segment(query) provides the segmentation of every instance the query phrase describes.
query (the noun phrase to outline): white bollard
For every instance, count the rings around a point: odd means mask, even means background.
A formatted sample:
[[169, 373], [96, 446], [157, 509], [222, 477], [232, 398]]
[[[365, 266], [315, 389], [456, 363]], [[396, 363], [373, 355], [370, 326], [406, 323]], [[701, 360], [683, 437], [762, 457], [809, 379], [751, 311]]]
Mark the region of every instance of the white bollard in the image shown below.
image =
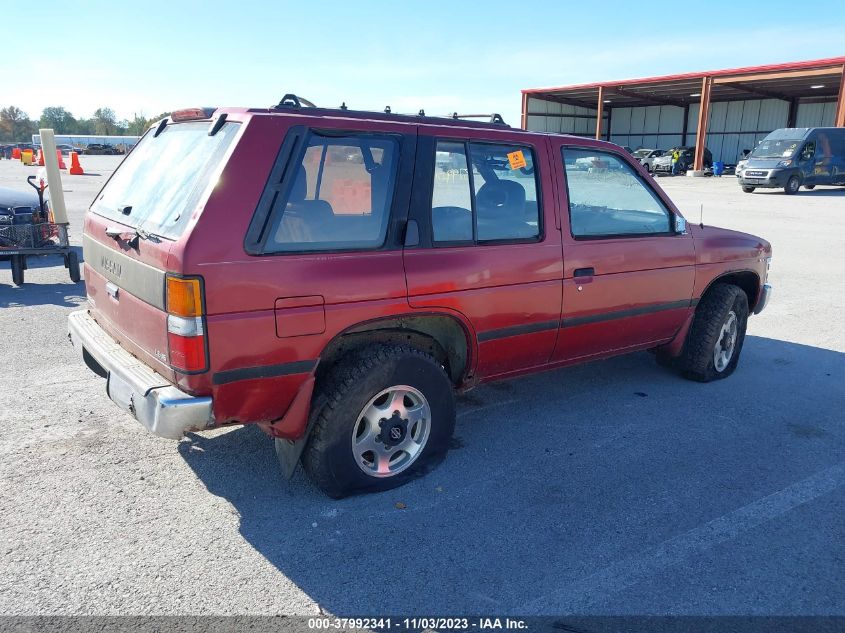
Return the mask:
[[64, 225], [68, 224], [67, 214], [56, 150], [54, 131], [50, 129], [40, 129], [41, 145], [44, 157], [50, 203], [50, 207], [56, 224]]

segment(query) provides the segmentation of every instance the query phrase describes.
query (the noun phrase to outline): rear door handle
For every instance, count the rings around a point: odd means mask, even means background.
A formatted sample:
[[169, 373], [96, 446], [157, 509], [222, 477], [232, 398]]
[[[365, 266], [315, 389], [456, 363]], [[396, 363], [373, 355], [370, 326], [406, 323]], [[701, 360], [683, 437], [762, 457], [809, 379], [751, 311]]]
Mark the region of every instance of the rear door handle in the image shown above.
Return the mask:
[[594, 267], [589, 267], [585, 268], [574, 269], [574, 277], [578, 278], [579, 277], [589, 277], [594, 276], [595, 272]]

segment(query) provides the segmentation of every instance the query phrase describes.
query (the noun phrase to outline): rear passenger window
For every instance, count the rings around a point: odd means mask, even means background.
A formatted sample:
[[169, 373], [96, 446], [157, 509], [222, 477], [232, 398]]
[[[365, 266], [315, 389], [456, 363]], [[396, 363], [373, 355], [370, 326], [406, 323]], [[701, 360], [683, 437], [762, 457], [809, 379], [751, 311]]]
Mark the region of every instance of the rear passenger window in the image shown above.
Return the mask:
[[575, 237], [605, 237], [661, 234], [670, 233], [671, 214], [658, 197], [640, 178], [628, 163], [612, 153], [587, 149], [568, 148], [563, 151], [568, 190], [571, 233]]
[[361, 135], [362, 136], [327, 137], [311, 133], [303, 157], [296, 168], [293, 185], [286, 198], [281, 197], [274, 203], [272, 212], [273, 222], [267, 247], [267, 252], [364, 249], [381, 247], [385, 239], [395, 181], [398, 144], [394, 137]]
[[441, 140], [437, 144], [435, 158], [436, 168], [433, 188], [431, 213], [433, 236], [435, 243], [536, 240], [540, 234], [539, 211], [533, 153], [530, 149], [516, 146], [458, 142]]
[[435, 180], [432, 199], [432, 218], [433, 240], [438, 242], [473, 241], [473, 229], [472, 202], [466, 150], [464, 143], [442, 142], [437, 143]]

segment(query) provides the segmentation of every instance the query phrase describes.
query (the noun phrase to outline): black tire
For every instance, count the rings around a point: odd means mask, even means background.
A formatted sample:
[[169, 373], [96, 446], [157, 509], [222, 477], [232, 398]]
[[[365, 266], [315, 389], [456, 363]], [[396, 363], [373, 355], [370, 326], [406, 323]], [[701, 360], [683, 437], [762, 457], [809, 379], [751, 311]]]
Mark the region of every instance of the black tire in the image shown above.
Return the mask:
[[24, 256], [20, 255], [11, 256], [11, 267], [13, 283], [17, 286], [22, 286], [24, 283], [24, 277], [25, 263]]
[[752, 193], [756, 190], [754, 186], [742, 186], [742, 191], [745, 193]]
[[792, 175], [788, 180], [784, 188], [785, 194], [789, 195], [793, 195], [798, 192], [801, 184], [800, 178], [796, 175]]
[[79, 262], [77, 253], [74, 251], [70, 251], [67, 256], [67, 266], [70, 278], [73, 283], [78, 283], [81, 278]]
[[809, 185], [804, 185], [804, 188], [807, 190], [812, 190], [814, 189], [816, 185], [811, 184]]
[[[325, 377], [315, 394], [311, 421], [313, 429], [302, 457], [303, 466], [310, 479], [331, 498], [341, 498], [351, 494], [392, 489], [428, 472], [442, 460], [448, 450], [455, 423], [455, 405], [452, 384], [445, 371], [432, 356], [410, 347], [381, 344], [369, 347], [346, 357]], [[419, 455], [406, 469], [388, 477], [378, 477], [365, 473], [352, 448], [353, 434], [360, 415], [371, 400], [382, 391], [395, 385], [406, 385], [416, 389], [423, 394], [431, 410], [429, 435]]]
[[[701, 382], [708, 382], [725, 378], [733, 373], [737, 365], [745, 338], [748, 315], [748, 301], [745, 292], [736, 286], [727, 284], [715, 284], [707, 293], [698, 304], [683, 353], [678, 360], [678, 366], [685, 378]], [[728, 320], [731, 313], [735, 315], [737, 328], [732, 353], [726, 366], [720, 369], [715, 366], [714, 356], [716, 345], [722, 338], [722, 329]]]

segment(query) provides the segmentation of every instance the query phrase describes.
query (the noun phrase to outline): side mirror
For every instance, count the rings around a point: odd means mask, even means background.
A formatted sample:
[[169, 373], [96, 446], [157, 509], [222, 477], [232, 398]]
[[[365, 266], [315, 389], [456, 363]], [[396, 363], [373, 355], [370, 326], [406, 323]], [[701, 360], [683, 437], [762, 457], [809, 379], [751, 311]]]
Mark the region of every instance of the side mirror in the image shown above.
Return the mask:
[[675, 224], [674, 229], [676, 234], [684, 235], [687, 234], [687, 224], [685, 219], [679, 215], [674, 216], [675, 220]]

